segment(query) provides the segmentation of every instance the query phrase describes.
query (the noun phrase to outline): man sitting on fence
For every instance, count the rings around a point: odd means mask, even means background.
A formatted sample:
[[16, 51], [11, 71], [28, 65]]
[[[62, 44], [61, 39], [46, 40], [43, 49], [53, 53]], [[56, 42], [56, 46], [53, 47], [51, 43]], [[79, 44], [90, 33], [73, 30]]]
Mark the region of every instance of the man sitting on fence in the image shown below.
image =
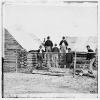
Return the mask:
[[38, 65], [36, 69], [42, 69], [43, 65], [42, 66], [43, 62], [44, 54], [44, 50], [43, 50], [41, 45], [40, 44], [38, 51], [37, 49], [37, 53]]
[[48, 35], [47, 40], [45, 43], [46, 52], [47, 54], [46, 53], [47, 62], [47, 66], [49, 69], [52, 65], [52, 53], [51, 55], [53, 44], [51, 40], [50, 39], [50, 35], [49, 37]]
[[66, 53], [66, 68], [70, 68], [73, 61], [73, 53], [71, 52], [71, 48], [68, 48], [68, 53]]
[[66, 41], [64, 36], [63, 36], [61, 41], [60, 42], [59, 47], [60, 45], [61, 53], [66, 53], [66, 50], [68, 45], [67, 41]]
[[57, 46], [57, 44], [54, 45], [56, 46], [52, 49], [53, 55], [53, 67], [58, 67], [58, 61], [59, 49]]
[[64, 36], [63, 35], [62, 39], [59, 44], [61, 52], [62, 65], [63, 67], [67, 66], [65, 65], [66, 63], [66, 50], [68, 45], [67, 41], [66, 41]]
[[87, 58], [87, 60], [91, 60], [90, 61], [89, 71], [87, 71], [91, 74], [93, 74], [93, 64], [95, 60], [95, 54], [92, 52], [94, 52], [91, 48], [90, 50], [90, 46], [88, 44], [86, 47], [88, 51]]

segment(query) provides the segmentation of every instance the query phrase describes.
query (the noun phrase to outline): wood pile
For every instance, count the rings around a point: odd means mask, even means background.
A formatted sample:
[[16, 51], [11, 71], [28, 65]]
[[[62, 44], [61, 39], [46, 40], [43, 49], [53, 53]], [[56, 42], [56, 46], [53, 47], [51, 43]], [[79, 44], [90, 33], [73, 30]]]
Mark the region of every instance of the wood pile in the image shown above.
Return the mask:
[[37, 53], [29, 53], [28, 51], [27, 56], [27, 67], [35, 67], [37, 64]]
[[17, 67], [23, 68], [21, 67], [26, 67], [27, 66], [26, 61], [27, 63], [27, 53], [23, 51], [20, 51], [18, 55], [17, 61], [18, 61], [19, 66]]

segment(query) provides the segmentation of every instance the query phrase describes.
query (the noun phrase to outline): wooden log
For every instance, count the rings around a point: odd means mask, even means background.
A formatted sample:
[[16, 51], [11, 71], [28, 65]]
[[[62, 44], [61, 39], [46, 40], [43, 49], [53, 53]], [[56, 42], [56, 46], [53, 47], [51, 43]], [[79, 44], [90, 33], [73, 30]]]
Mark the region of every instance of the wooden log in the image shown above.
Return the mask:
[[15, 67], [6, 66], [4, 67], [3, 68], [3, 72], [15, 72]]
[[32, 53], [28, 53], [27, 56], [27, 60], [29, 58], [33, 58], [33, 54]]
[[17, 60], [15, 59], [4, 59], [5, 62], [15, 62]]
[[28, 67], [33, 66], [33, 61], [28, 59], [26, 62], [26, 63]]
[[33, 69], [32, 74], [40, 74], [44, 75], [57, 76], [64, 76], [66, 74], [62, 73], [59, 73], [47, 71], [42, 71], [34, 70]]
[[29, 60], [25, 61], [29, 64], [31, 63], [35, 63], [33, 61]]
[[3, 67], [15, 67], [16, 66], [16, 62], [11, 62], [7, 63], [9, 62], [4, 62]]

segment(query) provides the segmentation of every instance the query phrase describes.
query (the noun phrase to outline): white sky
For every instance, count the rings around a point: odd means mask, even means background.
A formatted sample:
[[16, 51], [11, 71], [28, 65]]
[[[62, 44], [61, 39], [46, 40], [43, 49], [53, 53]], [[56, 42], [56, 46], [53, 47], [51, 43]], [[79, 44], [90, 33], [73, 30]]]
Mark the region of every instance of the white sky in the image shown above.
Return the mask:
[[[48, 36], [51, 36], [51, 39], [53, 42], [58, 44], [62, 37], [63, 36], [69, 36], [84, 37], [93, 36], [97, 36], [97, 4], [86, 4], [80, 3], [76, 5], [77, 4], [69, 4], [65, 3], [67, 4], [33, 4], [29, 5], [25, 4], [24, 5], [16, 4], [6, 4], [5, 7], [5, 28], [7, 28], [14, 37], [14, 34], [16, 39], [21, 38], [26, 40], [24, 41], [28, 41], [27, 38], [28, 34], [28, 33], [35, 34], [41, 41]], [[24, 33], [27, 34], [26, 38], [24, 34]], [[20, 33], [18, 34], [15, 33]], [[20, 34], [21, 34], [21, 36], [19, 35]], [[22, 36], [24, 37], [21, 37]]]

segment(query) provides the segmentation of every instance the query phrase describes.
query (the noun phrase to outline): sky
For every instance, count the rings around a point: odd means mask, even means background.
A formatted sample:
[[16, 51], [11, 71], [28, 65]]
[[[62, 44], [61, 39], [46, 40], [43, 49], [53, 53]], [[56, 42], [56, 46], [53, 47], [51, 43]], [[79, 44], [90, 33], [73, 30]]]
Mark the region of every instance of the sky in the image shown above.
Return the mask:
[[[48, 4], [5, 4], [5, 8], [4, 15], [5, 15], [4, 19], [4, 26], [22, 45], [27, 45], [27, 47], [25, 46], [25, 48], [33, 49], [30, 47], [34, 44], [33, 42], [33, 38], [28, 34], [33, 34], [41, 40], [41, 41], [48, 36], [50, 36], [52, 41], [55, 43], [59, 44], [59, 43], [62, 38], [62, 36], [78, 37], [82, 37], [97, 36], [97, 4], [92, 4], [88, 3], [84, 4], [82, 3], [72, 4], [74, 3], [67, 4], [69, 3], [63, 4], [51, 4], [46, 3]], [[28, 42], [29, 41], [31, 42]]]

